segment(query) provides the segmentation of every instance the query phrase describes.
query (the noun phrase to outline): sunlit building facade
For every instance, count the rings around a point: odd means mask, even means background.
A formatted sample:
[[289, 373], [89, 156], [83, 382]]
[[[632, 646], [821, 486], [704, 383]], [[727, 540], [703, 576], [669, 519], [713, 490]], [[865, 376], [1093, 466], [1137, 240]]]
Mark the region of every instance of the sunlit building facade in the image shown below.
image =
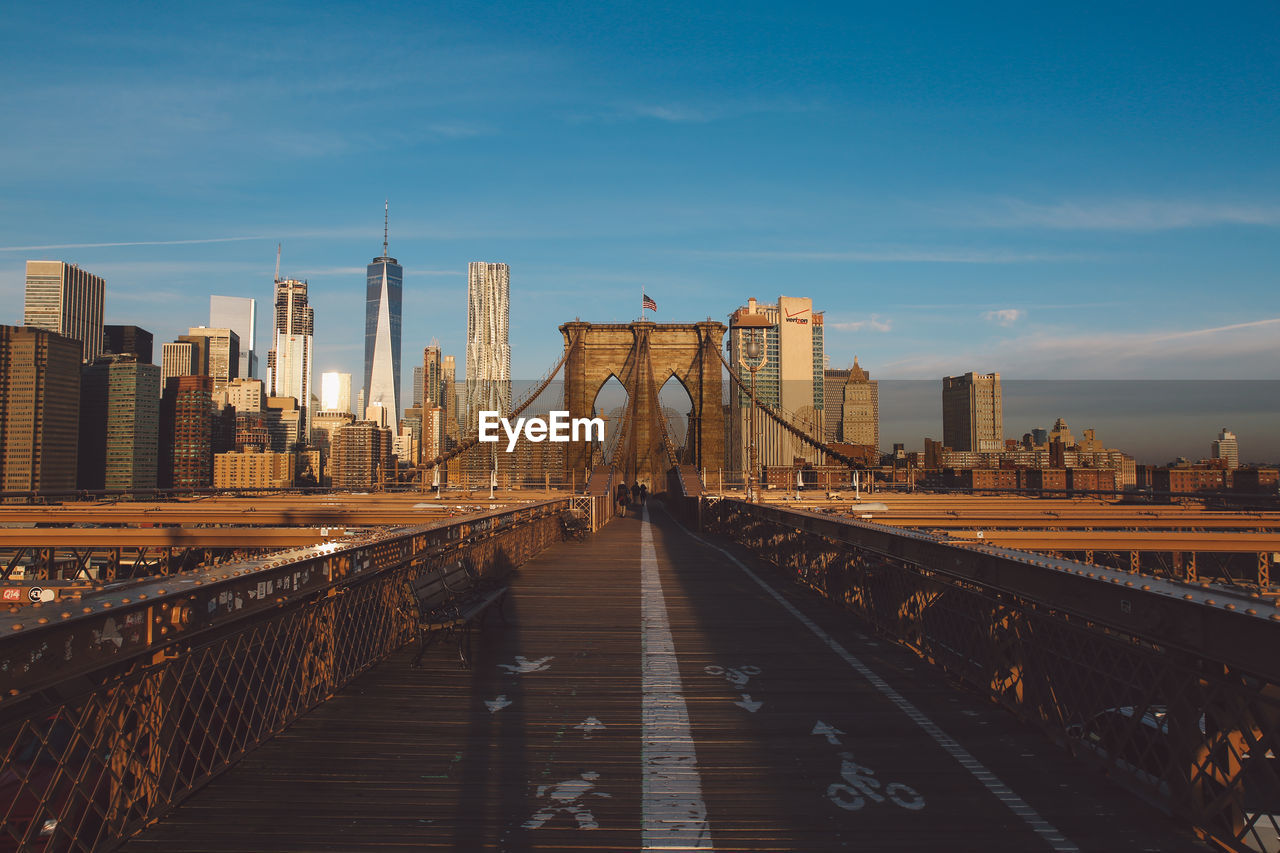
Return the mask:
[[364, 376], [365, 406], [380, 404], [386, 409], [394, 425], [400, 413], [401, 340], [403, 269], [395, 258], [389, 257], [385, 232], [383, 253], [368, 265], [366, 279], [366, 315]]

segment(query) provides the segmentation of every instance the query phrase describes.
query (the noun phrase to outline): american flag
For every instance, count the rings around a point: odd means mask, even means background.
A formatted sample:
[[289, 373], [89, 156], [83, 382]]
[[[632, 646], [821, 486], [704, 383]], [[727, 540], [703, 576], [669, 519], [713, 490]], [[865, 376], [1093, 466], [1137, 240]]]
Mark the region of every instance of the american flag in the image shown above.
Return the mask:
[[642, 310], [648, 309], [656, 312], [657, 308], [655, 301], [650, 297], [646, 295], [643, 295]]

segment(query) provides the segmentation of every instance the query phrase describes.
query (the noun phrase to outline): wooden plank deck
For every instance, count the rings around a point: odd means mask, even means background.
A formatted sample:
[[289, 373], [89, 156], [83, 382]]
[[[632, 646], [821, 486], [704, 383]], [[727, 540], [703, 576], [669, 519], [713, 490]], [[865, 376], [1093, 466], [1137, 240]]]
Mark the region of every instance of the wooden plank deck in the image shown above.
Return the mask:
[[[422, 670], [409, 668], [410, 648], [370, 672], [126, 845], [129, 851], [478, 850], [639, 850], [670, 833], [671, 847], [731, 850], [1052, 850], [1200, 850], [1162, 816], [980, 699], [952, 691], [928, 666], [902, 649], [868, 638], [856, 620], [781, 580], [762, 566], [700, 544], [651, 502], [649, 519], [620, 518], [582, 544], [560, 543], [527, 565], [513, 578], [505, 626], [495, 619], [473, 645], [475, 667], [462, 671], [445, 643], [429, 651]], [[664, 654], [664, 625], [675, 659]]]

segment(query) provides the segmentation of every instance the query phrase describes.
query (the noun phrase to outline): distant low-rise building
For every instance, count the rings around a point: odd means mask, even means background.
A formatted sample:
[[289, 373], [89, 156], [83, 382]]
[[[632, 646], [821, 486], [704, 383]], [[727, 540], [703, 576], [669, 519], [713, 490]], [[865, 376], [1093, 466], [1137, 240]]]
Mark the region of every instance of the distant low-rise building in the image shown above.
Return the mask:
[[251, 447], [242, 452], [217, 453], [214, 458], [214, 484], [215, 488], [238, 489], [265, 489], [290, 487], [295, 483], [297, 462], [295, 454], [256, 450]]
[[1152, 473], [1152, 487], [1154, 492], [1184, 493], [1224, 491], [1227, 487], [1229, 474], [1225, 467], [1193, 466], [1157, 468]]

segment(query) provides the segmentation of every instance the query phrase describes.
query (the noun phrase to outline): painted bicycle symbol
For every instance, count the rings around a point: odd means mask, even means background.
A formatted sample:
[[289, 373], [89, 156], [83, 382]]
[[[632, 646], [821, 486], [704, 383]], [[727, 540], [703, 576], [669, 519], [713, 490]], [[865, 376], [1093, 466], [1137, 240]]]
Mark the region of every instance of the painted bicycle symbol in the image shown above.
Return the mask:
[[902, 783], [890, 783], [880, 792], [882, 782], [874, 777], [875, 771], [854, 762], [852, 753], [842, 752], [841, 773], [844, 783], [832, 783], [827, 790], [827, 794], [834, 804], [846, 810], [855, 811], [863, 808], [867, 800], [877, 803], [883, 803], [887, 800], [905, 809], [916, 811], [925, 808], [925, 798], [912, 788]]
[[711, 665], [704, 668], [706, 673], [713, 676], [722, 676], [736, 689], [741, 690], [749, 681], [751, 677], [761, 674], [762, 670], [754, 665], [746, 665], [735, 668], [727, 668], [716, 665]]

